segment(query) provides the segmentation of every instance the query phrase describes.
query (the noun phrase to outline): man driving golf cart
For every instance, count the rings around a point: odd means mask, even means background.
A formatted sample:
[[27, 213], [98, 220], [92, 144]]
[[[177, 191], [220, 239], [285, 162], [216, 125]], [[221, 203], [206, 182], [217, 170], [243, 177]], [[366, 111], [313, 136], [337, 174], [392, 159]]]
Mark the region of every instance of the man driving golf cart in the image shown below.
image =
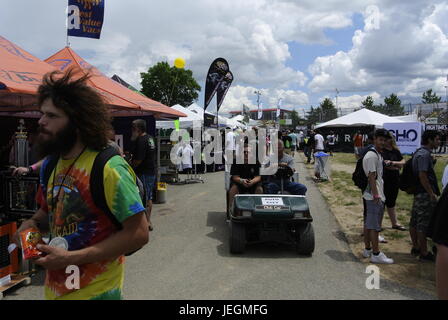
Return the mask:
[[282, 140], [278, 140], [278, 165], [279, 167], [277, 172], [275, 175], [268, 177], [266, 184], [266, 192], [269, 194], [277, 194], [281, 189], [282, 179], [283, 177], [283, 189], [293, 195], [305, 195], [307, 191], [307, 187], [300, 183], [291, 181], [290, 178], [295, 171], [294, 164], [294, 158], [284, 152], [284, 145]]
[[229, 192], [229, 202], [232, 203], [234, 198], [236, 194], [262, 194], [263, 192], [261, 181], [260, 170], [260, 165], [257, 161], [255, 164], [249, 164], [249, 155], [252, 149], [246, 145], [244, 147], [244, 164], [238, 164], [236, 163], [232, 164], [230, 172], [231, 178], [231, 184]]

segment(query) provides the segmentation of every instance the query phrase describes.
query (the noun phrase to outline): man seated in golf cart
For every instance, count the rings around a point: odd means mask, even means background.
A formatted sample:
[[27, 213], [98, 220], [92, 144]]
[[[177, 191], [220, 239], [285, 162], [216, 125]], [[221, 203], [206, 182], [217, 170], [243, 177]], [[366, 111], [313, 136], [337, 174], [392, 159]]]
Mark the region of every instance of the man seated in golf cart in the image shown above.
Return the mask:
[[269, 194], [277, 194], [281, 189], [282, 179], [283, 177], [283, 189], [293, 195], [305, 195], [307, 191], [307, 187], [300, 183], [291, 181], [290, 178], [295, 171], [294, 164], [294, 158], [284, 152], [284, 145], [282, 140], [278, 140], [278, 165], [279, 167], [275, 175], [269, 176], [265, 185], [266, 191]]
[[260, 165], [257, 161], [255, 164], [249, 164], [249, 156], [251, 149], [248, 145], [244, 145], [244, 164], [233, 163], [230, 172], [231, 178], [229, 194], [229, 203], [233, 203], [234, 195], [241, 194], [262, 194], [263, 192], [261, 181], [260, 170]]

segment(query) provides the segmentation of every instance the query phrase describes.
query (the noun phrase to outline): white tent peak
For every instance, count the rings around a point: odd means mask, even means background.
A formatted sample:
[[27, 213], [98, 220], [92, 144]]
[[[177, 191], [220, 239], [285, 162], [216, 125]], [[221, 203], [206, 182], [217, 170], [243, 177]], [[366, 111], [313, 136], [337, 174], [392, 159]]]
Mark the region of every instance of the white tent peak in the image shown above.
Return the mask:
[[330, 121], [317, 125], [316, 128], [331, 127], [338, 127], [361, 126], [370, 126], [383, 127], [383, 123], [390, 123], [405, 122], [403, 121], [383, 114], [364, 108], [354, 112]]

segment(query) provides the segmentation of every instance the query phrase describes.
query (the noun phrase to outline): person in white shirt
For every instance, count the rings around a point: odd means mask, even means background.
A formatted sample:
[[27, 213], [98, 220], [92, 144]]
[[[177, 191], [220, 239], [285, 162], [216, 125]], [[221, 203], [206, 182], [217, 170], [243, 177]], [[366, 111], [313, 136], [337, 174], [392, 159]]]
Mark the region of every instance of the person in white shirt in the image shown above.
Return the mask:
[[445, 168], [444, 173], [442, 179], [442, 187], [443, 185], [442, 189], [446, 189], [445, 188], [448, 184], [448, 164]]
[[[232, 151], [232, 157], [234, 157], [233, 152], [236, 151], [236, 138], [235, 134], [231, 128], [227, 126], [226, 130], [227, 132], [225, 140], [225, 151], [226, 153]], [[232, 159], [226, 159], [230, 162], [232, 162]]]
[[324, 140], [323, 136], [320, 133], [316, 133], [315, 137], [314, 135], [315, 145], [315, 152], [323, 151], [325, 150], [324, 145]]
[[368, 184], [363, 194], [363, 200], [365, 205], [364, 230], [364, 236], [365, 248], [363, 254], [364, 258], [370, 258], [371, 263], [391, 264], [395, 262], [379, 250], [379, 233], [381, 230], [381, 225], [384, 212], [384, 204], [386, 200], [384, 193], [383, 170], [383, 159], [380, 153], [383, 148], [388, 135], [388, 131], [383, 129], [379, 129], [375, 132], [374, 139], [374, 147], [370, 149], [365, 155], [362, 161], [364, 172], [367, 177]]
[[178, 151], [178, 154], [181, 158], [180, 168], [179, 166], [180, 171], [185, 171], [188, 173], [191, 171], [192, 167], [192, 158], [194, 154], [194, 151], [192, 147], [189, 142], [183, 141], [182, 140], [182, 144]]

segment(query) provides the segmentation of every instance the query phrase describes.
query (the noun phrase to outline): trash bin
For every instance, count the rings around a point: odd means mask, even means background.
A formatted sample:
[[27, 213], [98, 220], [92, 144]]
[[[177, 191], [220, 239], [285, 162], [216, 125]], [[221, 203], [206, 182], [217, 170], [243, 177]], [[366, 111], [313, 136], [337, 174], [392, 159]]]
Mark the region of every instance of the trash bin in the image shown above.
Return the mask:
[[158, 203], [166, 203], [167, 199], [167, 184], [163, 182], [158, 182], [157, 185], [157, 197]]
[[326, 181], [330, 179], [330, 168], [329, 161], [330, 155], [326, 153], [322, 152], [318, 152], [314, 154], [315, 158], [315, 174], [316, 178], [322, 181]]

